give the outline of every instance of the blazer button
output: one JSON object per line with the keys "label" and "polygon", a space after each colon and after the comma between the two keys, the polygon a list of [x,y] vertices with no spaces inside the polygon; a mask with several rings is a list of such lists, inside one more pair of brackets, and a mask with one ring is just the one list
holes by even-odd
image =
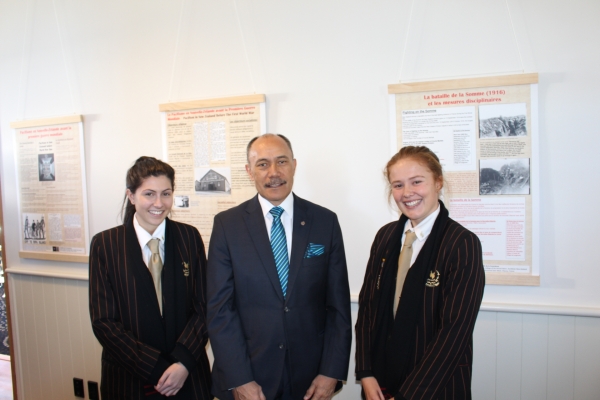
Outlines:
{"label": "blazer button", "polygon": [[287,307],[285,307],[284,310],[284,312],[287,312],[285,313],[289,312],[289,308]]}
{"label": "blazer button", "polygon": [[284,348],[284,344],[279,344],[279,348],[282,349]]}

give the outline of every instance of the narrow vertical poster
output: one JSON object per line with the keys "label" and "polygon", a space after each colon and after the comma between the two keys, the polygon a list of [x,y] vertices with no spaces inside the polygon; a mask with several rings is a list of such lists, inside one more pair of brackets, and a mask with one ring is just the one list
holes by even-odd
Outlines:
{"label": "narrow vertical poster", "polygon": [[539,269],[536,244],[538,222],[537,217],[538,180],[537,139],[538,134],[537,113],[537,73],[491,77],[388,85],[393,105],[392,132],[395,151],[405,146],[427,146],[439,157],[444,171],[445,183],[443,197],[451,217],[479,236],[482,244],[487,284],[539,285]]}
{"label": "narrow vertical poster", "polygon": [[256,193],[255,186],[246,173],[246,147],[251,138],[265,133],[265,95],[251,95],[236,97],[163,104],[158,108],[162,113],[165,142],[165,158],[176,171],[176,182],[174,204],[172,218],[192,225],[200,231],[206,246],[209,244],[214,216],[219,212],[235,206],[249,199]]}
{"label": "narrow vertical poster", "polygon": [[89,239],[82,118],[78,115],[74,116],[38,120],[14,122],[10,125],[15,131],[16,156],[20,229],[20,257],[73,262],[87,262]]}

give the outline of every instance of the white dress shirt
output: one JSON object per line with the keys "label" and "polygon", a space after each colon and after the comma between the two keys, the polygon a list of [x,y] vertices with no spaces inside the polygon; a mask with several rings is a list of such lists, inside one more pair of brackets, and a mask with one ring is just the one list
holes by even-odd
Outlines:
{"label": "white dress shirt", "polygon": [[406,231],[410,230],[415,232],[417,239],[413,243],[412,247],[411,268],[414,263],[420,251],[424,245],[428,237],[432,230],[435,221],[440,212],[440,208],[439,203],[437,209],[428,216],[419,224],[413,228],[412,224],[410,219],[406,221],[402,238],[402,247],[405,240],[406,235]]}
{"label": "white dress shirt", "polygon": [[142,251],[142,255],[144,263],[148,266],[148,262],[151,256],[151,251],[148,245],[148,243],[151,239],[155,238],[159,239],[159,251],[161,259],[164,264],[164,248],[165,234],[166,220],[163,221],[156,229],[152,235],[142,227],[137,220],[137,214],[134,214],[133,222],[135,231],[137,236],[140,247]]}
{"label": "white dress shirt", "polygon": [[[289,260],[291,253],[293,222],[294,198],[291,192],[286,199],[279,205],[284,211],[280,217],[286,236],[288,260]],[[273,217],[270,211],[275,206],[259,194],[258,198],[264,218],[270,241],[271,235],[271,230],[273,222]]]}

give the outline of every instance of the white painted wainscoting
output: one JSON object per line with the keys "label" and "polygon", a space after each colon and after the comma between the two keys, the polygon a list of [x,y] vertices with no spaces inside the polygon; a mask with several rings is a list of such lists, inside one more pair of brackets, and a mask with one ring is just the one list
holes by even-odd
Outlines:
{"label": "white painted wainscoting", "polygon": [[[509,308],[496,304],[484,304],[476,325],[474,342],[475,350],[473,385],[473,399],[517,399],[600,400],[600,318],[595,310],[548,308],[526,308],[511,308],[519,312],[505,311]],[[99,382],[101,348],[92,333],[88,313],[88,281],[83,277],[79,279],[58,276],[40,276],[10,268],[8,274],[10,287],[19,400],[55,399],[59,400],[74,399],[72,377]],[[360,399],[360,385],[351,377],[336,399]],[[351,304],[354,322],[358,308],[355,301]],[[353,377],[354,363],[351,359],[349,376]]]}

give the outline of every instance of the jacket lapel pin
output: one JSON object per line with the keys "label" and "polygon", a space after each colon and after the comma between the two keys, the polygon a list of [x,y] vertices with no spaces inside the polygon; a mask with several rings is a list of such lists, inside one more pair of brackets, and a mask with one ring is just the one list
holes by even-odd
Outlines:
{"label": "jacket lapel pin", "polygon": [[305,221],[301,221],[300,225],[301,224],[303,226],[306,224]]}
{"label": "jacket lapel pin", "polygon": [[183,271],[185,277],[188,277],[189,275],[189,264],[185,262],[182,262],[184,268]]}

